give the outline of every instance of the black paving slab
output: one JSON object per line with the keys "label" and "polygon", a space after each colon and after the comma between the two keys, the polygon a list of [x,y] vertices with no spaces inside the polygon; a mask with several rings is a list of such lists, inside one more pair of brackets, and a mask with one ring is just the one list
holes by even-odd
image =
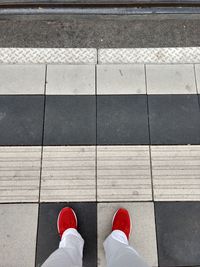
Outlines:
{"label": "black paving slab", "polygon": [[41,265],[53,251],[57,249],[59,244],[60,238],[57,232],[57,218],[60,211],[63,207],[68,206],[74,209],[77,215],[79,228],[79,231],[85,241],[84,252],[84,256],[83,267],[97,267],[97,210],[96,203],[48,203],[40,204],[39,222],[38,237],[37,247],[36,267],[42,266]]}
{"label": "black paving slab", "polygon": [[44,135],[44,145],[92,145],[96,145],[96,100],[95,96],[47,96],[46,99],[45,122]]}
{"label": "black paving slab", "polygon": [[199,266],[200,264],[200,202],[165,202],[163,203],[155,203],[156,226],[157,230],[158,251],[159,259],[159,267],[167,267],[182,266],[180,267]]}
{"label": "black paving slab", "polygon": [[149,110],[150,132],[151,144],[170,145],[177,144],[200,144],[200,113],[197,95],[152,95],[148,96]]}
{"label": "black paving slab", "polygon": [[13,96],[2,96],[1,94],[0,99],[0,145],[42,145],[43,120],[44,104],[44,96],[21,96],[17,95]]}
{"label": "black paving slab", "polygon": [[107,95],[103,96],[97,96],[97,144],[101,145],[122,144],[149,144],[148,120],[147,111],[147,97],[144,95]]}

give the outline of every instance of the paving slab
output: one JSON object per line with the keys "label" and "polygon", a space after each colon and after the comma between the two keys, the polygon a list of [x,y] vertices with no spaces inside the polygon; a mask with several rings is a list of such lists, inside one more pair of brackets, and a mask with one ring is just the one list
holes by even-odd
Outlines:
{"label": "paving slab", "polygon": [[53,146],[49,147],[43,147],[43,162],[42,166],[41,187],[41,191],[40,200],[43,201],[87,201],[96,201],[96,176],[95,172],[96,160],[95,156],[96,154],[96,148],[93,146],[68,146],[64,147],[62,146],[56,147]]}
{"label": "paving slab", "polygon": [[152,170],[153,183],[154,199],[157,201],[171,200],[178,201],[200,200],[200,146],[151,146],[151,150]]}
{"label": "paving slab", "polygon": [[1,266],[6,266],[13,267],[17,266],[24,267],[35,267],[35,252],[36,244],[37,226],[38,208],[38,204],[0,204],[0,240],[1,238],[0,247],[0,258]]}
{"label": "paving slab", "polygon": [[147,146],[97,146],[97,195],[98,201],[129,201],[152,200],[152,191],[150,166],[149,147]]}
{"label": "paving slab", "polygon": [[0,145],[18,145],[42,145],[43,122],[44,102],[44,96],[32,96],[12,95],[6,96],[1,95],[0,98]]}
{"label": "paving slab", "polygon": [[147,111],[147,97],[144,95],[104,95],[100,96],[97,96],[97,144],[102,145],[132,145],[139,144],[137,145],[149,144],[148,120]]}
{"label": "paving slab", "polygon": [[125,202],[121,203],[99,203],[98,206],[98,267],[105,267],[106,265],[103,247],[103,242],[108,235],[110,234],[111,230],[111,225],[113,216],[117,209],[122,207],[128,209],[130,213],[133,223],[133,228],[132,233],[130,237],[130,243],[138,252],[150,266],[158,266],[157,253],[156,238],[155,227],[154,208],[153,203],[147,203],[149,202],[143,203],[128,203]]}
{"label": "paving slab", "polygon": [[200,266],[200,246],[199,242],[200,234],[200,226],[199,222],[200,218],[200,202],[166,202],[164,203],[156,203],[155,206],[156,221],[157,227],[157,233],[159,261],[159,266],[163,267],[168,266],[170,267],[175,266]]}
{"label": "paving slab", "polygon": [[148,65],[147,63],[146,67],[147,87],[147,93],[150,94],[195,94],[197,93],[196,88],[195,80],[194,65],[192,64],[160,64]]}
{"label": "paving slab", "polygon": [[45,127],[44,132],[44,145],[92,145],[96,144],[96,101],[95,96],[70,96],[52,95],[46,97]]}
{"label": "paving slab", "polygon": [[76,212],[79,224],[79,231],[85,241],[83,267],[97,267],[97,211],[96,203],[49,203],[47,204],[40,204],[39,227],[37,248],[37,252],[36,267],[42,266],[42,264],[52,252],[58,248],[60,238],[57,232],[57,218],[60,211],[63,207],[68,206],[74,209],[75,213]]}
{"label": "paving slab", "polygon": [[27,64],[23,65],[16,64],[18,65],[6,64],[1,64],[0,67],[0,95],[9,95],[22,94],[29,95],[44,94],[45,84],[45,65],[31,65]]}
{"label": "paving slab", "polygon": [[140,64],[129,65],[117,64],[115,65],[97,65],[97,93],[101,95],[118,94],[146,94],[145,74],[144,65]]}
{"label": "paving slab", "polygon": [[0,147],[0,202],[37,202],[39,199],[39,187],[40,179],[41,157],[41,147],[29,147],[26,146],[22,147]]}
{"label": "paving slab", "polygon": [[198,95],[148,95],[149,111],[150,133],[151,143],[152,145],[156,144],[165,145],[173,145],[200,144],[200,113],[198,99]]}
{"label": "paving slab", "polygon": [[48,65],[47,72],[47,83],[46,94],[51,95],[94,95],[95,93],[95,65]]}

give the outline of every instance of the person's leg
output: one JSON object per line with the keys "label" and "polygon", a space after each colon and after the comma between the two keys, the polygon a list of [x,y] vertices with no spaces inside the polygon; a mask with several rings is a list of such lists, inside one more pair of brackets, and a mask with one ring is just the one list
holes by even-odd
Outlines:
{"label": "person's leg", "polygon": [[104,243],[105,255],[106,255],[107,267],[125,267],[123,266],[130,267],[148,267],[148,266],[139,255],[133,248],[129,246],[129,238],[131,230],[131,222],[129,214],[125,209],[119,209],[114,216],[113,221],[112,232],[107,238]]}
{"label": "person's leg", "polygon": [[82,263],[83,251],[84,241],[79,233],[78,234],[77,227],[77,220],[76,215],[72,209],[70,208],[65,208],[63,209],[62,209],[58,217],[57,225],[58,227],[58,231],[61,237],[61,241],[60,242],[59,247],[56,251],[52,253],[42,266],[43,267],[82,267]]}

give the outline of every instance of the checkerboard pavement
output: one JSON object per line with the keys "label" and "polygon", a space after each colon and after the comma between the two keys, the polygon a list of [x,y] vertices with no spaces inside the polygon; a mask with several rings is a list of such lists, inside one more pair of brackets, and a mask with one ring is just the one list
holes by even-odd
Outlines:
{"label": "checkerboard pavement", "polygon": [[84,257],[84,267],[105,267],[105,262],[102,244],[105,237],[110,231],[111,218],[117,208],[122,207],[129,209],[133,222],[133,231],[130,241],[151,267],[200,267],[200,64],[163,64],[136,64],[132,63],[96,64],[92,59],[91,62],[50,64],[0,64],[0,71],[0,240],[0,266],[5,267],[41,266],[45,259],[58,247],[59,239],[56,230],[56,219],[61,208],[67,205],[73,207],[78,216],[81,234],[85,240]]}

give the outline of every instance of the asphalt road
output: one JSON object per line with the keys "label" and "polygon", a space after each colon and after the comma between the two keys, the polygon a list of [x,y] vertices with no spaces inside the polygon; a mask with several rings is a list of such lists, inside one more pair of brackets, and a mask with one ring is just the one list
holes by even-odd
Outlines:
{"label": "asphalt road", "polygon": [[111,16],[77,15],[47,16],[30,16],[14,16],[0,17],[0,47],[89,47],[103,48],[144,47],[177,47],[200,46],[200,15],[147,15]]}

